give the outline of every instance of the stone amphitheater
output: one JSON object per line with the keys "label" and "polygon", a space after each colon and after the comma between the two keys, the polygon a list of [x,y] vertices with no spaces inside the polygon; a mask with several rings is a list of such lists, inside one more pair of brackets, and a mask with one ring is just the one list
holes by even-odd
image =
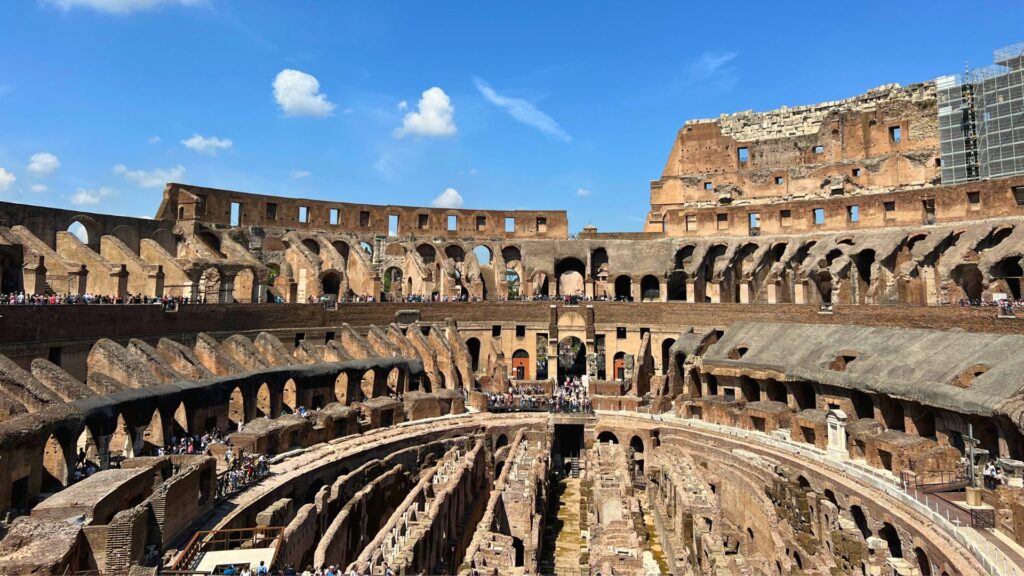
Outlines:
{"label": "stone amphitheater", "polygon": [[[522,575],[533,574],[869,575],[886,576],[1020,575],[1024,569],[1024,325],[1019,318],[1024,240],[1024,175],[943,186],[936,84],[886,85],[859,97],[812,106],[688,122],[676,133],[662,176],[651,183],[651,208],[643,232],[602,232],[590,227],[571,237],[566,212],[445,209],[304,200],[169,183],[152,220],[0,202],[0,570],[5,574],[225,574],[232,567],[265,565],[274,573]],[[110,304],[79,304],[87,294]]]}

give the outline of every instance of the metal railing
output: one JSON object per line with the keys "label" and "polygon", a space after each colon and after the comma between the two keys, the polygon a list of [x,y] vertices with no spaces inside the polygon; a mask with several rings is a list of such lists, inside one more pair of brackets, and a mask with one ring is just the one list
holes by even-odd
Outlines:
{"label": "metal railing", "polygon": [[192,538],[178,557],[168,568],[173,571],[190,570],[203,553],[214,551],[233,550],[240,549],[244,546],[249,549],[254,548],[271,548],[274,542],[280,538],[284,527],[278,527],[264,527],[203,531],[197,532]]}

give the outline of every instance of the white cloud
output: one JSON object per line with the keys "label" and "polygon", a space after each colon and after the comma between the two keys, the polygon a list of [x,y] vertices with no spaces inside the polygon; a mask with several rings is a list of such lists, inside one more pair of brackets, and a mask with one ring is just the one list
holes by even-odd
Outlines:
{"label": "white cloud", "polygon": [[408,109],[408,105],[407,101],[403,100],[398,103],[397,108],[402,111],[404,111]]}
{"label": "white cloud", "polygon": [[30,157],[30,161],[27,167],[27,170],[38,176],[46,176],[51,174],[59,168],[60,164],[58,157],[53,154],[46,152],[41,152],[35,154]]}
{"label": "white cloud", "polygon": [[395,137],[400,138],[409,135],[432,137],[451,136],[457,132],[457,127],[454,121],[454,109],[447,94],[440,87],[433,87],[423,92],[416,111],[412,111],[405,114],[402,127],[395,129],[394,133]]}
{"label": "white cloud", "polygon": [[582,187],[577,189],[576,194],[577,196],[584,197],[590,196],[592,193],[592,191],[588,189]]}
{"label": "white cloud", "polygon": [[549,135],[567,142],[571,142],[571,136],[563,130],[554,119],[525,100],[501,95],[496,92],[483,80],[475,77],[474,82],[483,97],[493,104],[507,111],[513,118],[522,123],[535,128]]}
{"label": "white cloud", "polygon": [[35,193],[42,193],[48,191],[48,186],[41,184],[33,184],[30,188],[31,191]]}
{"label": "white cloud", "polygon": [[101,187],[94,190],[89,190],[80,188],[70,197],[70,202],[75,205],[94,205],[98,204],[104,199],[115,194],[114,190],[108,187]]}
{"label": "white cloud", "polygon": [[193,136],[181,142],[185,147],[206,155],[215,156],[218,150],[231,148],[233,144],[232,140],[228,139],[222,139],[215,137],[205,137],[195,133]]}
{"label": "white cloud", "polygon": [[379,173],[386,178],[391,179],[395,176],[395,158],[398,154],[393,151],[389,152],[385,152],[380,154],[373,164],[373,168]]}
{"label": "white cloud", "polygon": [[17,180],[16,176],[12,173],[1,167],[0,168],[0,192],[4,192]]}
{"label": "white cloud", "polygon": [[190,7],[206,5],[208,0],[42,0],[46,3],[55,6],[60,9],[66,11],[76,8],[85,8],[113,14],[127,14],[137,11],[154,9],[164,5],[172,5]]}
{"label": "white cloud", "polygon": [[289,69],[283,69],[275,78],[273,83],[274,97],[286,116],[328,116],[333,112],[336,106],[328,100],[326,95],[319,93],[320,88],[318,80],[313,76],[297,70]]}
{"label": "white cloud", "polygon": [[146,140],[150,144],[157,144],[161,142],[162,140],[163,139],[159,136],[152,136]]}
{"label": "white cloud", "polygon": [[174,168],[161,169],[157,168],[149,171],[139,170],[130,170],[123,164],[114,165],[113,172],[121,175],[126,179],[140,187],[147,188],[158,188],[162,187],[169,182],[176,182],[180,181],[186,170],[183,166],[177,164]]}
{"label": "white cloud", "polygon": [[717,52],[709,51],[702,53],[688,64],[690,79],[691,83],[701,83],[705,88],[715,91],[727,91],[734,87],[738,79],[737,70],[729,64],[739,55],[735,52]]}
{"label": "white cloud", "polygon": [[304,170],[297,170],[293,169],[290,174],[292,179],[300,179],[305,178],[311,175],[311,172]]}
{"label": "white cloud", "polygon": [[439,208],[457,208],[462,206],[463,202],[463,198],[459,192],[453,188],[447,188],[432,201],[432,206]]}

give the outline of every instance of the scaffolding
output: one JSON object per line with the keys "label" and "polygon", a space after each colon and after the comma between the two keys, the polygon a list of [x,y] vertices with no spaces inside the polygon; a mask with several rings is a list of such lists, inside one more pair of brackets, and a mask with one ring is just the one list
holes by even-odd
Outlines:
{"label": "scaffolding", "polygon": [[994,64],[966,72],[961,77],[945,76],[936,80],[942,165],[942,184],[953,184],[981,179],[989,179],[1024,174],[1024,42],[994,51]]}

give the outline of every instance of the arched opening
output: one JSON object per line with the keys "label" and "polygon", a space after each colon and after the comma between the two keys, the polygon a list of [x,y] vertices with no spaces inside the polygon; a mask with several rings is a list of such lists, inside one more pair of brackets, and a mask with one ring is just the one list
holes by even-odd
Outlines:
{"label": "arched opening", "polygon": [[1021,282],[1024,275],[1024,270],[1021,265],[1021,260],[1019,256],[1015,256],[1002,259],[991,268],[991,273],[992,277],[999,280],[1003,288],[1008,291],[1010,297],[1016,300],[1021,298]]}
{"label": "arched opening", "polygon": [[566,337],[561,340],[558,345],[558,381],[563,382],[568,378],[581,378],[586,372],[586,346],[578,337]]}
{"label": "arched opening", "polygon": [[84,244],[85,244],[97,252],[99,248],[100,232],[94,222],[81,218],[76,218],[71,222],[66,231],[73,235]]}
{"label": "arched opening", "polygon": [[156,455],[158,448],[165,446],[162,418],[158,409],[155,409],[152,415],[149,423],[143,434],[143,442],[142,455]]}
{"label": "arched opening", "polygon": [[289,378],[284,385],[282,393],[282,403],[284,407],[282,411],[283,413],[286,408],[288,413],[295,413],[299,407],[297,385],[296,380]]}
{"label": "arched opening", "polygon": [[517,380],[525,380],[530,379],[530,364],[529,353],[523,349],[518,349],[513,352],[512,359],[512,366],[513,378]]}
{"label": "arched opening", "polygon": [[689,245],[683,247],[676,251],[673,260],[673,270],[684,270],[686,265],[689,261],[693,254],[695,249],[694,245]]}
{"label": "arched opening", "polygon": [[506,246],[501,250],[502,257],[505,262],[506,266],[511,266],[522,260],[521,250],[515,246]]}
{"label": "arched opening", "polygon": [[616,444],[620,443],[617,437],[613,432],[607,430],[600,433],[597,438],[598,442],[603,443],[607,443]]}
{"label": "arched opening", "polygon": [[406,249],[401,243],[397,242],[393,242],[388,244],[385,249],[384,254],[387,256],[397,257],[401,257],[405,255]]}
{"label": "arched opening", "polygon": [[546,273],[539,271],[534,273],[533,278],[533,295],[537,296],[548,295],[549,291],[549,281]]}
{"label": "arched opening", "polygon": [[744,399],[749,402],[757,402],[761,400],[761,392],[759,384],[756,381],[746,375],[740,377],[739,383]]}
{"label": "arched opening", "polygon": [[830,489],[825,489],[824,494],[829,501],[838,509],[840,509],[840,507],[834,492]]}
{"label": "arched opening", "polygon": [[802,559],[800,555],[799,552],[794,550],[793,553],[793,559],[797,566],[798,570],[803,570]]}
{"label": "arched opening", "polygon": [[321,278],[321,294],[329,296],[338,297],[340,294],[342,279],[341,274],[337,271],[332,271],[324,272]]}
{"label": "arched opening", "polygon": [[184,403],[180,402],[174,413],[171,432],[173,438],[181,438],[188,434],[190,427],[189,427],[187,410]]}
{"label": "arched opening", "polygon": [[850,511],[856,526],[859,530],[864,538],[866,539],[871,536],[872,533],[870,529],[866,515],[859,505],[854,505],[850,507]]}
{"label": "arched opening", "polygon": [[375,391],[376,374],[374,370],[371,369],[364,372],[360,380],[360,391],[362,395],[362,400],[370,399],[376,396]]}
{"label": "arched opening", "polygon": [[660,285],[657,277],[650,275],[646,275],[641,280],[641,300],[645,302],[653,302],[660,301]]}
{"label": "arched opening", "polygon": [[667,299],[670,301],[686,301],[688,296],[687,291],[686,274],[682,271],[674,271],[669,274],[667,285]]}
{"label": "arched opening", "polygon": [[477,259],[479,266],[491,266],[492,254],[491,249],[483,245],[478,245],[472,250]]}
{"label": "arched opening", "polygon": [[614,286],[614,298],[618,301],[632,301],[632,279],[627,275],[620,275],[615,279]]}
{"label": "arched opening", "polygon": [[458,263],[463,262],[465,255],[465,251],[460,245],[453,244],[446,247],[444,251],[445,255],[450,259]]}
{"label": "arched opening", "polygon": [[668,375],[671,361],[671,347],[675,344],[675,339],[667,338],[662,341],[661,348],[661,375]]}
{"label": "arched opening", "polygon": [[246,268],[239,271],[234,278],[232,297],[233,301],[239,303],[252,303],[257,282],[254,272],[250,269]]}
{"label": "arched opening", "polygon": [[923,549],[915,546],[914,551],[918,566],[921,576],[931,576],[932,573],[931,564],[927,555]]}
{"label": "arched opening", "polygon": [[494,450],[496,451],[503,447],[508,445],[509,441],[507,435],[503,433],[498,436],[495,443]]}
{"label": "arched opening", "polygon": [[362,241],[359,244],[361,250],[366,254],[372,258],[373,254],[373,247],[368,242]]}
{"label": "arched opening", "polygon": [[235,424],[243,423],[245,419],[245,403],[243,394],[240,388],[235,387],[230,394],[228,408],[228,417],[229,421]]}
{"label": "arched opening", "polygon": [[341,257],[343,260],[347,261],[350,251],[350,246],[345,242],[340,240],[336,240],[331,242],[331,244]]}
{"label": "arched opening", "polygon": [[398,268],[393,266],[386,269],[382,277],[382,290],[387,297],[392,301],[402,296],[403,288],[403,276],[402,271]]}
{"label": "arched opening", "polygon": [[609,267],[609,261],[607,252],[605,248],[596,248],[591,253],[591,277],[597,280],[607,280]]}
{"label": "arched opening", "polygon": [[870,419],[874,418],[874,403],[870,396],[863,392],[855,389],[851,394],[851,400],[854,408],[855,414],[858,419]]}
{"label": "arched opening", "polygon": [[335,397],[337,401],[343,405],[347,405],[351,399],[350,396],[351,392],[349,389],[349,378],[347,372],[343,371],[338,374],[338,375],[335,381]]}
{"label": "arched opening", "polygon": [[401,388],[402,376],[402,371],[397,367],[393,367],[388,373],[386,380],[386,384],[390,394],[396,395],[402,392]]}
{"label": "arched opening", "polygon": [[196,237],[200,239],[206,246],[222,258],[226,257],[226,256],[221,249],[221,239],[217,234],[209,230],[202,230],[196,234]]}
{"label": "arched opening", "polygon": [[558,283],[558,295],[569,296],[581,296],[585,293],[584,281],[586,273],[586,268],[582,261],[577,258],[570,257],[561,259],[556,264],[555,269],[555,273]]}
{"label": "arched opening", "polygon": [[644,453],[644,443],[642,439],[637,435],[633,435],[630,441],[630,446],[635,452],[640,453]]}
{"label": "arched opening", "polygon": [[898,400],[890,399],[887,406],[883,406],[882,414],[885,425],[889,430],[905,431],[905,415],[902,403]]}
{"label": "arched opening", "polygon": [[134,457],[134,440],[132,432],[122,414],[118,415],[114,432],[111,437],[108,449],[110,463],[120,466],[121,461]]}
{"label": "arched opening", "polygon": [[471,358],[471,367],[474,373],[479,370],[479,365],[481,344],[478,338],[471,337],[466,342]]}
{"label": "arched opening", "polygon": [[889,546],[890,556],[897,558],[903,558],[901,541],[894,526],[888,522],[884,522],[882,528],[879,529],[879,537],[885,540]]}
{"label": "arched opening", "polygon": [[262,383],[257,392],[256,403],[257,415],[261,417],[273,417],[273,413],[271,391],[267,382]]}
{"label": "arched opening", "polygon": [[100,467],[100,455],[98,446],[90,429],[87,426],[82,432],[79,437],[76,444],[77,453],[76,458],[76,465],[83,467],[90,463],[98,470]]}
{"label": "arched opening", "polygon": [[505,279],[507,290],[507,298],[510,300],[514,300],[518,299],[522,293],[521,290],[521,282],[519,274],[515,271],[511,269],[507,269],[505,273]]}
{"label": "arched opening", "polygon": [[68,456],[64,446],[55,433],[50,435],[43,447],[42,458],[42,468],[41,491],[45,493],[54,493],[67,486],[70,478],[68,460]]}
{"label": "arched opening", "polygon": [[319,256],[320,252],[320,244],[315,240],[311,238],[307,238],[301,241],[302,245],[314,254]]}
{"label": "arched opening", "polygon": [[951,277],[956,284],[960,286],[968,300],[975,301],[981,301],[982,293],[984,286],[984,280],[982,275],[976,264],[961,264],[953,269],[951,273]]}
{"label": "arched opening", "polygon": [[810,382],[802,381],[794,383],[794,394],[797,404],[799,410],[807,410],[816,408],[816,394],[814,386]]}
{"label": "arched opening", "polygon": [[612,377],[614,380],[623,381],[625,378],[625,353],[622,351],[614,353],[612,367]]}
{"label": "arched opening", "polygon": [[425,264],[432,264],[436,259],[436,249],[432,245],[424,243],[417,246],[416,251]]}
{"label": "arched opening", "polygon": [[776,402],[787,403],[787,391],[785,385],[777,380],[770,379],[765,382],[765,392],[768,400]]}
{"label": "arched opening", "polygon": [[707,388],[707,395],[712,396],[718,396],[718,388],[717,377],[712,374],[707,374],[705,383]]}
{"label": "arched opening", "polygon": [[919,407],[912,419],[918,436],[928,438],[935,438],[936,434],[936,425],[935,416],[932,410],[928,408]]}

